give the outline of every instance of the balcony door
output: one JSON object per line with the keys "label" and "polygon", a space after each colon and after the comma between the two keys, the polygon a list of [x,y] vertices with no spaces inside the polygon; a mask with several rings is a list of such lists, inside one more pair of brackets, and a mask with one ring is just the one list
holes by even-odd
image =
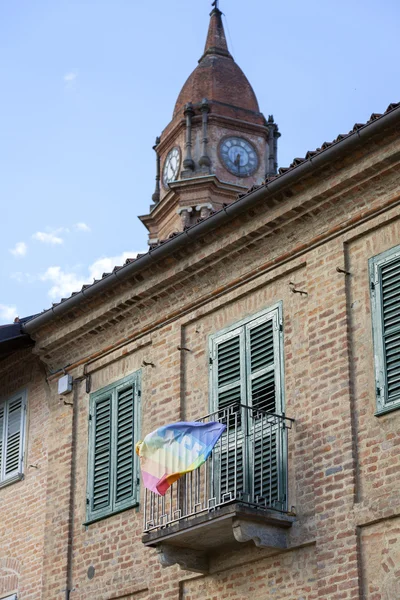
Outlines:
{"label": "balcony door", "polygon": [[278,418],[283,412],[282,377],[283,379],[281,304],[214,335],[210,340],[210,378],[212,409],[216,418],[226,424],[227,429],[214,453],[212,481],[217,502],[222,503],[235,499],[284,510],[286,503],[286,452],[283,420]]}

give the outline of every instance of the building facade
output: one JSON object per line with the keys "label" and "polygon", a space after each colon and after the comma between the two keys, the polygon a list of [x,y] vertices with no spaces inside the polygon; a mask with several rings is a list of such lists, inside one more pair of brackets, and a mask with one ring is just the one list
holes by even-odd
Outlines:
{"label": "building facade", "polygon": [[[260,114],[255,94],[227,49],[220,12],[213,9],[204,56],[179,95],[173,119],[156,143],[156,188],[149,214],[140,218],[149,230],[150,250],[51,308],[0,335],[0,457],[0,598],[24,600],[222,600],[226,598],[294,600],[400,600],[400,383],[400,234],[399,105],[390,105],[385,112],[276,172],[278,127]],[[199,420],[222,421],[228,428],[205,465],[176,483],[164,498],[144,490],[134,446],[146,434],[167,423]],[[59,393],[59,385],[69,374],[71,391]]]}

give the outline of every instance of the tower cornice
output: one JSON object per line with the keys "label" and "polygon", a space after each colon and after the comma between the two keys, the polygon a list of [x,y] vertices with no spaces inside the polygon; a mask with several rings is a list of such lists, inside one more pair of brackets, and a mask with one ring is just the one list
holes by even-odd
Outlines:
{"label": "tower cornice", "polygon": [[[156,205],[150,213],[138,217],[149,231],[149,243],[159,241],[168,237],[170,233],[175,233],[182,229],[180,219],[175,219],[175,231],[173,225],[175,216],[179,214],[181,209],[191,208],[194,213],[204,206],[217,210],[224,205],[228,205],[247,189],[247,186],[240,185],[225,181],[221,181],[215,174],[198,176],[178,180],[170,183],[168,192],[160,203]],[[167,234],[163,233],[167,223]]]}

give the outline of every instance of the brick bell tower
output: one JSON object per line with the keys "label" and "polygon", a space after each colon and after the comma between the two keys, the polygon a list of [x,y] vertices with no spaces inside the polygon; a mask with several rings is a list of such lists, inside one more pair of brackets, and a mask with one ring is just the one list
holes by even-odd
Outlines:
{"label": "brick bell tower", "polygon": [[238,194],[259,183],[266,177],[277,173],[277,143],[280,133],[271,115],[267,121],[259,109],[258,101],[248,80],[229,52],[220,11],[216,0],[213,5],[205,48],[197,66],[185,83],[176,102],[172,120],[157,139],[154,148],[156,155],[156,185],[149,214],[139,217],[149,232],[149,244],[155,244],[174,235],[223,206],[235,200]]}

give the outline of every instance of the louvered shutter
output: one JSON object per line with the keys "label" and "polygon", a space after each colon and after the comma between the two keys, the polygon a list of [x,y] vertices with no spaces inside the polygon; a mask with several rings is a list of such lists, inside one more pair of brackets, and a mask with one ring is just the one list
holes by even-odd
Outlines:
{"label": "louvered shutter", "polygon": [[109,511],[112,505],[112,395],[108,394],[98,398],[93,402],[90,423],[91,432],[90,449],[92,454],[90,462],[91,467],[89,492],[90,512],[91,517],[101,516]]}
{"label": "louvered shutter", "polygon": [[2,479],[3,469],[3,461],[4,445],[5,447],[4,440],[4,436],[5,414],[5,404],[3,403],[4,404],[0,404],[0,483]]}
{"label": "louvered shutter", "polygon": [[89,428],[88,478],[87,495],[87,521],[90,522],[134,505],[138,498],[138,458],[135,451],[135,444],[139,438],[140,371],[92,394],[91,401]]}
{"label": "louvered shutter", "polygon": [[377,404],[378,413],[392,410],[400,405],[400,245],[369,260],[371,283],[371,300],[374,341],[376,382]]}
{"label": "louvered shutter", "polygon": [[127,505],[131,504],[135,494],[136,489],[135,482],[137,476],[135,472],[135,450],[134,446],[135,416],[134,404],[135,394],[135,387],[134,382],[117,388],[116,393],[116,428],[115,441],[116,445],[115,456],[115,474],[114,509],[120,509]]}
{"label": "louvered shutter", "polygon": [[0,482],[6,482],[21,478],[23,471],[24,437],[25,431],[26,401],[26,397],[25,392],[12,396],[0,406]]}
{"label": "louvered shutter", "polygon": [[275,310],[247,324],[246,329],[246,344],[247,354],[246,358],[248,394],[249,405],[253,408],[250,414],[250,442],[249,455],[252,459],[254,467],[251,475],[251,492],[254,500],[264,498],[268,506],[274,506],[281,501],[282,490],[280,485],[279,462],[279,435],[274,417],[269,418],[266,412],[275,414],[281,412],[280,376],[279,313]]}
{"label": "louvered shutter", "polygon": [[6,479],[22,472],[23,429],[24,407],[24,403],[22,395],[8,401],[7,406],[5,429],[4,466],[4,478]]}
{"label": "louvered shutter", "polygon": [[228,407],[233,405],[232,413],[229,419],[230,427],[234,426],[235,420],[234,413],[238,413],[238,418],[240,421],[240,404],[245,402],[245,394],[244,377],[245,373],[244,364],[244,329],[240,328],[220,337],[215,340],[215,347],[213,355],[214,370],[215,402],[215,408],[222,411]]}
{"label": "louvered shutter", "polygon": [[220,465],[220,474],[217,473],[217,481],[220,481],[220,493],[221,497],[220,501],[224,501],[238,497],[244,492],[244,467],[243,462],[244,458],[243,445],[243,436],[239,434],[236,445],[232,435],[230,437],[225,435],[222,439],[220,446],[216,449],[215,454],[221,456],[217,456],[218,460],[216,464]]}
{"label": "louvered shutter", "polygon": [[400,400],[400,257],[381,266],[382,314],[383,321],[382,326],[384,358],[386,378],[386,402],[395,402]]}
{"label": "louvered shutter", "polygon": [[9,482],[22,477],[23,469],[24,444],[25,432],[26,404],[26,393],[22,392],[11,397],[0,405],[0,483],[5,482]]}
{"label": "louvered shutter", "polygon": [[230,494],[234,497],[239,495],[243,491],[244,483],[243,460],[243,433],[242,428],[243,412],[240,405],[246,403],[245,370],[245,351],[244,328],[242,327],[215,338],[212,355],[213,367],[213,374],[214,408],[218,413],[218,419],[227,426],[227,430],[221,437],[215,451],[217,470],[215,482],[221,495],[220,502],[228,498]]}
{"label": "louvered shutter", "polygon": [[256,409],[276,413],[278,409],[277,404],[276,381],[276,367],[279,360],[278,346],[276,336],[277,332],[277,318],[276,313],[263,317],[248,325],[246,333],[247,341],[247,379],[249,390],[249,404]]}

